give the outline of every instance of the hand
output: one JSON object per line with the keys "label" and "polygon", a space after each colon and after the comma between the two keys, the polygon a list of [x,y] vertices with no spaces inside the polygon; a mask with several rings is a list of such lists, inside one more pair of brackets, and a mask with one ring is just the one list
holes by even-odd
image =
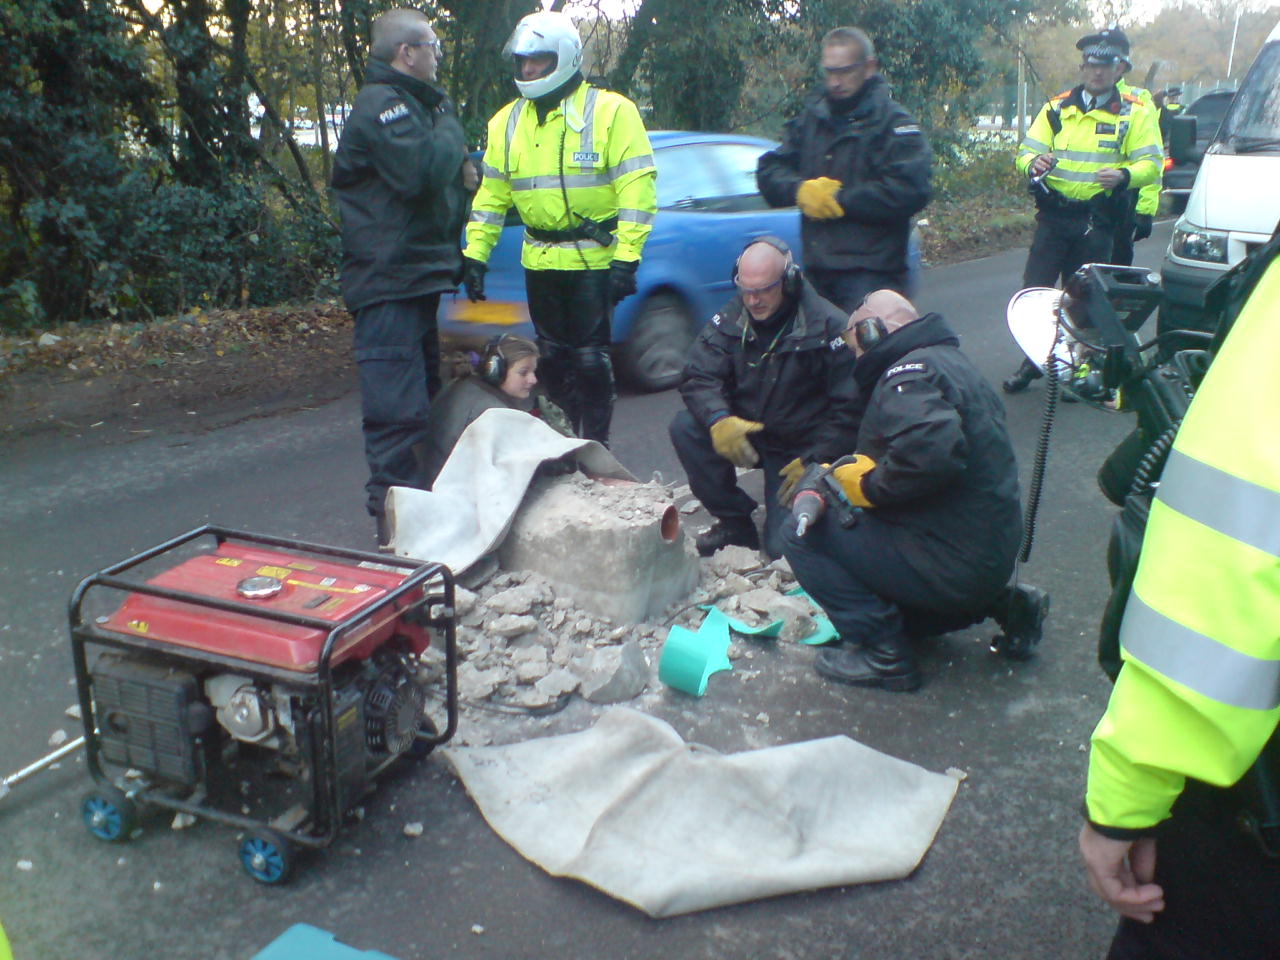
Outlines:
{"label": "hand", "polygon": [[784,466],[777,475],[784,479],[777,492],[777,503],[785,509],[789,509],[792,501],[805,472],[805,466],[801,459],[797,457]]}
{"label": "hand", "polygon": [[876,468],[877,464],[868,456],[857,454],[841,462],[837,462],[832,472],[851,503],[855,506],[869,508],[873,506],[863,492],[863,483],[866,475]]}
{"label": "hand", "polygon": [[1163,889],[1153,882],[1156,859],[1156,840],[1150,837],[1132,841],[1113,840],[1104,836],[1085,823],[1079,835],[1079,847],[1086,867],[1090,888],[1122,916],[1144,923],[1151,923],[1156,913],[1164,909]]}
{"label": "hand", "polygon": [[813,219],[837,219],[843,216],[845,211],[837,201],[836,196],[842,185],[840,181],[830,178],[822,177],[801,182],[797,191],[797,203],[803,215]]}
{"label": "hand", "polygon": [[461,167],[462,181],[465,190],[470,193],[475,193],[478,188],[481,178],[476,164],[468,152],[464,148],[463,159]]}
{"label": "hand", "polygon": [[638,261],[630,261],[612,260],[610,267],[610,292],[612,303],[616,304],[637,291],[636,273],[638,268]]}
{"label": "hand", "polygon": [[485,293],[485,275],[487,271],[487,265],[483,262],[469,258],[464,258],[463,273],[463,281],[468,299],[472,302],[483,301],[487,299]]}
{"label": "hand", "polygon": [[1137,242],[1148,238],[1151,236],[1153,225],[1153,216],[1149,214],[1136,214],[1132,241]]}
{"label": "hand", "polygon": [[759,455],[748,438],[749,434],[763,430],[764,424],[729,415],[711,424],[710,431],[713,447],[718,454],[726,458],[737,467],[746,468],[754,467],[759,461]]}
{"label": "hand", "polygon": [[1028,169],[1029,176],[1034,177],[1042,176],[1054,167],[1056,163],[1056,158],[1051,154],[1041,154],[1033,160]]}
{"label": "hand", "polygon": [[1097,172],[1097,182],[1107,190],[1112,190],[1126,183],[1127,179],[1124,171],[1117,168],[1103,168]]}

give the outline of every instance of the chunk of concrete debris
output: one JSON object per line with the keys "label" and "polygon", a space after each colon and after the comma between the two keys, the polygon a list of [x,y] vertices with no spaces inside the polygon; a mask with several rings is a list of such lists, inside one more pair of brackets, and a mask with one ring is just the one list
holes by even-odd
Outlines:
{"label": "chunk of concrete debris", "polygon": [[457,670],[459,694],[463,700],[473,701],[484,700],[491,696],[496,687],[505,679],[501,669],[481,670],[471,663],[463,662]]}
{"label": "chunk of concrete debris", "polygon": [[639,644],[634,641],[630,641],[618,647],[606,647],[598,649],[593,656],[582,682],[582,694],[589,701],[595,703],[617,703],[632,699],[643,691],[648,683],[650,672],[648,661]]}
{"label": "chunk of concrete debris", "polygon": [[536,618],[530,615],[510,614],[504,614],[488,623],[488,630],[499,636],[509,638],[518,636],[536,630],[538,625]]}
{"label": "chunk of concrete debris", "polygon": [[48,745],[55,748],[63,745],[68,739],[68,733],[63,729],[56,729],[50,736],[48,740]]}
{"label": "chunk of concrete debris", "polygon": [[546,590],[536,583],[525,583],[518,586],[507,588],[493,595],[487,602],[487,607],[493,612],[512,614],[528,614],[538,605],[548,602],[550,598]]}
{"label": "chunk of concrete debris", "polygon": [[171,829],[175,831],[187,829],[195,825],[197,821],[196,817],[189,813],[180,811],[175,814],[171,823]]}
{"label": "chunk of concrete debris", "polygon": [[547,675],[550,666],[546,651],[541,646],[517,651],[517,656],[513,656],[513,662],[517,682],[524,684],[533,684]]}
{"label": "chunk of concrete debris", "polygon": [[736,545],[730,545],[716,552],[709,562],[710,569],[716,576],[722,576],[731,572],[742,573],[760,568],[762,564],[761,556],[756,550]]}
{"label": "chunk of concrete debris", "polygon": [[478,598],[477,594],[465,588],[455,584],[455,612],[458,617],[463,617],[471,613],[476,607]]}
{"label": "chunk of concrete debris", "polygon": [[403,832],[406,837],[413,838],[417,838],[422,836],[424,832],[424,824],[421,822],[414,822],[406,823],[403,828]]}
{"label": "chunk of concrete debris", "polygon": [[580,678],[569,670],[562,667],[556,667],[534,683],[535,690],[553,700],[567,693],[571,693],[579,687],[581,682]]}

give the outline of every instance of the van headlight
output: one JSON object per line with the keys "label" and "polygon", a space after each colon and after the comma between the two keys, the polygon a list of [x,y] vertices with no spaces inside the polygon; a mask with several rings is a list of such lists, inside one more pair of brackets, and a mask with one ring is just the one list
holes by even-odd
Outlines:
{"label": "van headlight", "polygon": [[1177,257],[1188,260],[1227,264],[1227,233],[1178,225],[1174,229],[1170,245],[1170,252]]}

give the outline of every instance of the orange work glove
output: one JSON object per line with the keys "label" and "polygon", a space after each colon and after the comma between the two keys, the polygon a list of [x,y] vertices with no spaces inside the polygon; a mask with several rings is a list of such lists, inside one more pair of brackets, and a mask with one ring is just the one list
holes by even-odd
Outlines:
{"label": "orange work glove", "polygon": [[797,191],[797,203],[803,215],[813,219],[823,220],[841,218],[845,211],[835,198],[842,185],[840,181],[826,177],[802,181]]}
{"label": "orange work glove", "polygon": [[754,467],[759,462],[759,455],[748,439],[749,434],[761,431],[764,427],[763,423],[751,421],[735,416],[727,416],[711,424],[710,431],[713,448],[718,454],[727,459],[737,467],[746,468]]}
{"label": "orange work glove", "polygon": [[806,469],[804,464],[800,458],[795,458],[783,467],[777,474],[784,480],[777,491],[777,503],[784,508],[789,508],[798,486],[802,479]]}
{"label": "orange work glove", "polygon": [[832,472],[851,503],[857,507],[869,508],[873,506],[863,492],[863,484],[865,476],[876,467],[876,463],[870,457],[858,454],[853,456],[849,462],[835,466]]}

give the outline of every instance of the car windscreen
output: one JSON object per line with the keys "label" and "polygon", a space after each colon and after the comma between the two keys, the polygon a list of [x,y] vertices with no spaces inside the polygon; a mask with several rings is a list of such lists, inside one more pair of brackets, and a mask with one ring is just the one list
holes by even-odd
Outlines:
{"label": "car windscreen", "polygon": [[1219,128],[1215,142],[1236,153],[1280,150],[1280,42],[1272,42],[1263,47],[1240,88]]}

